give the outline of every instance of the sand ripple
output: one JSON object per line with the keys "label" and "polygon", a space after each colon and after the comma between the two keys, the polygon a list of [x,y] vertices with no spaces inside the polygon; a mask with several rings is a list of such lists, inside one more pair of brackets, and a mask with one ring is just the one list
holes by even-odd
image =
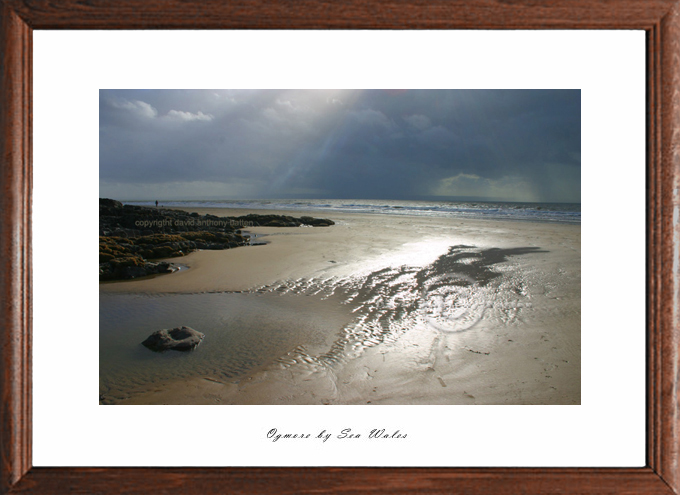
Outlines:
{"label": "sand ripple", "polygon": [[341,278],[332,277],[280,282],[255,289],[256,293],[274,292],[284,296],[289,294],[328,297],[339,294],[343,295],[343,303],[350,306],[356,320],[343,328],[340,336],[325,353],[312,357],[302,345],[276,361],[284,368],[295,366],[317,371],[328,370],[358,357],[368,348],[396,342],[405,333],[414,330],[421,324],[444,334],[470,331],[484,318],[509,326],[520,320],[523,309],[531,306],[522,275],[506,265],[503,270],[499,270],[499,264],[508,262],[512,256],[546,252],[534,247],[507,249],[479,249],[473,246],[453,246],[433,263],[424,267],[405,266],[385,268],[366,275]]}

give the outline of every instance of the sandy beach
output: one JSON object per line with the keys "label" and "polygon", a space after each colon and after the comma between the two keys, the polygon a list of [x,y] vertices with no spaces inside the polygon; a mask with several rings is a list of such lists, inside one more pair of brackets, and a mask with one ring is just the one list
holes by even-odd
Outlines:
{"label": "sandy beach", "polygon": [[[203,294],[215,297],[227,296],[235,309],[220,309],[225,333],[236,324],[246,329],[258,326],[258,314],[264,314],[262,327],[276,331],[278,320],[288,331],[270,345],[265,330],[259,338],[268,350],[234,372],[226,373],[220,368],[229,366],[211,335],[192,354],[212,352],[212,361],[203,363],[199,371],[139,381],[129,373],[114,386],[100,370],[100,402],[112,404],[580,404],[581,225],[398,215],[314,212],[306,214],[336,221],[331,227],[258,227],[245,229],[266,244],[219,251],[199,251],[168,261],[188,267],[178,272],[140,280],[100,283],[100,301],[114,301],[110,315],[117,315],[117,297],[126,297],[145,305],[147,300],[159,305]],[[206,208],[184,211],[223,216],[291,212]],[[260,313],[246,314],[239,325],[234,314],[246,311],[252,301]],[[136,385],[125,392],[126,379]],[[199,302],[209,308],[214,299]]]}

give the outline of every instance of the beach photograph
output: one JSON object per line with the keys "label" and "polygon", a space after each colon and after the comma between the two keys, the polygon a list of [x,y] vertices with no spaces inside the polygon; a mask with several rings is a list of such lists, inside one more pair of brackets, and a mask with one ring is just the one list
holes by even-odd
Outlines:
{"label": "beach photograph", "polygon": [[99,405],[581,405],[581,90],[368,89],[364,90],[211,90],[101,89],[99,101]]}

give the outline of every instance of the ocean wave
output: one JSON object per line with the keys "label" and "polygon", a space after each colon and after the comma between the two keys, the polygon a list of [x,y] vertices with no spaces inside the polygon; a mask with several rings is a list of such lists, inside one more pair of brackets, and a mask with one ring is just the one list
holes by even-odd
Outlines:
{"label": "ocean wave", "polygon": [[[391,201],[319,200],[225,200],[223,201],[163,201],[160,206],[176,208],[217,208],[286,210],[304,212],[319,210],[333,212],[423,216],[478,219],[511,220],[581,224],[581,211],[580,204],[530,203],[514,203],[427,201]],[[155,201],[133,201],[125,203],[143,206],[155,206]]]}

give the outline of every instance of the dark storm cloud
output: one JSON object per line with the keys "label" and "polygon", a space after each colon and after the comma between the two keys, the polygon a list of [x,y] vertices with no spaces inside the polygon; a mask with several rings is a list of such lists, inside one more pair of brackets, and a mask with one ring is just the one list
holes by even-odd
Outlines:
{"label": "dark storm cloud", "polygon": [[160,197],[188,198],[215,197],[231,198],[286,197],[411,199],[435,196],[454,197],[462,196],[523,201],[580,201],[580,90],[410,90],[406,91],[280,90],[110,90],[100,91],[100,194],[126,199]]}

